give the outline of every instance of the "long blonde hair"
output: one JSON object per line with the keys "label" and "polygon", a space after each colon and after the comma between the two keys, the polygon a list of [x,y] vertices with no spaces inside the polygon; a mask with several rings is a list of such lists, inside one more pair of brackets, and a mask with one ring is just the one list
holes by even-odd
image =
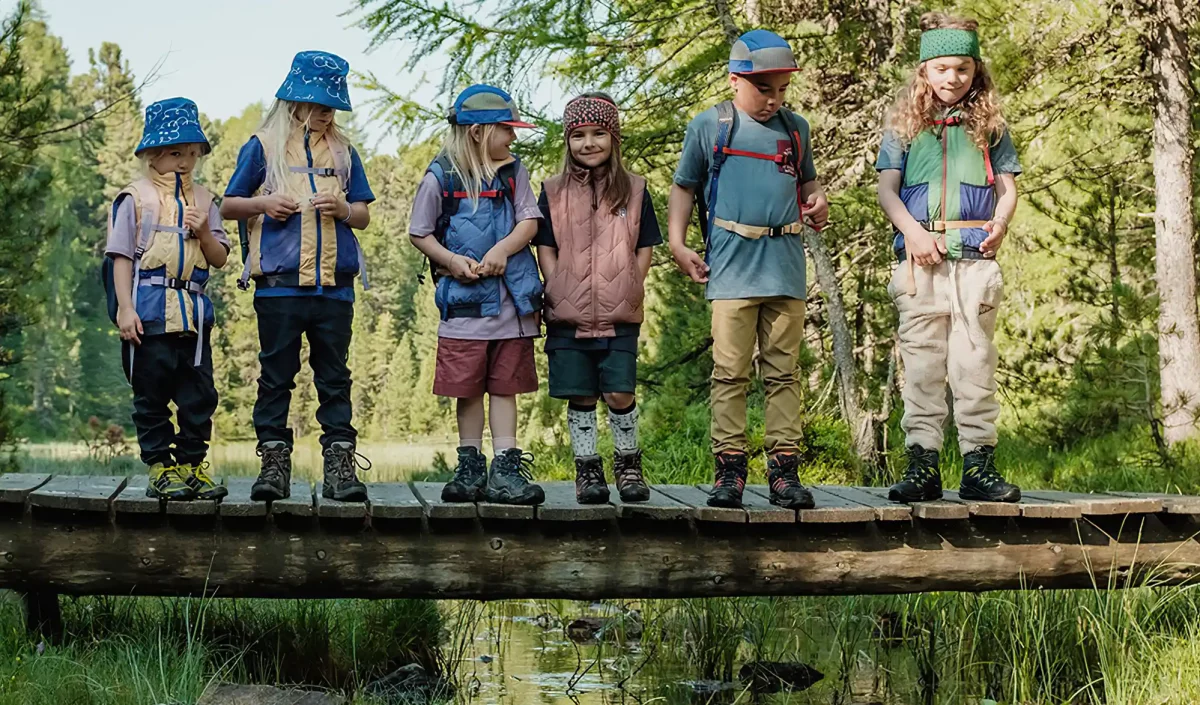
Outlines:
{"label": "long blonde hair", "polygon": [[[922,62],[901,90],[885,121],[885,128],[897,136],[906,147],[935,120],[941,118],[944,107],[937,99],[926,74],[926,64]],[[998,95],[986,66],[982,60],[975,60],[976,70],[973,82],[968,92],[956,106],[962,113],[965,128],[973,143],[981,149],[986,149],[1000,137],[1006,128]],[[976,31],[979,22],[931,11],[920,18],[920,29],[924,31],[935,29],[959,29]]]}
{"label": "long blonde hair", "polygon": [[[477,208],[483,183],[490,183],[497,175],[497,166],[490,157],[487,145],[498,126],[496,124],[474,125],[456,125],[451,126],[444,140],[442,152],[448,159],[469,197],[473,208]],[[479,127],[478,137],[473,136],[470,130],[474,127]]]}
{"label": "long blonde hair", "polygon": [[[264,184],[271,183],[278,189],[288,183],[289,171],[286,156],[288,140],[295,129],[301,126],[307,126],[307,119],[299,120],[298,113],[307,104],[299,102],[276,99],[269,109],[257,131],[263,144],[267,162]],[[350,142],[337,126],[335,110],[335,116],[324,133],[331,148],[349,148]]]}

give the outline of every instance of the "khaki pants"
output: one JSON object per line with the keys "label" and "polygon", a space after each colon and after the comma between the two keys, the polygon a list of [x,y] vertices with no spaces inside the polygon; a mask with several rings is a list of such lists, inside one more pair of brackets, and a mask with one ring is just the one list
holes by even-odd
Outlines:
{"label": "khaki pants", "polygon": [[757,342],[766,396],[765,420],[766,424],[765,445],[768,453],[797,451],[802,437],[800,418],[800,386],[796,371],[797,360],[803,337],[805,304],[803,300],[781,297],[712,301],[713,369],[711,395],[712,422],[711,434],[714,453],[746,450],[747,390],[751,378],[753,353]]}
{"label": "khaki pants", "polygon": [[899,348],[904,367],[905,379],[902,395],[905,410],[901,424],[908,444],[941,451],[943,443],[943,431],[947,417],[946,384],[950,385],[960,447],[965,454],[981,445],[995,445],[997,440],[996,423],[1000,407],[996,399],[998,351],[993,341],[999,304],[1003,297],[1003,282],[1000,267],[993,259],[944,261],[933,267],[912,266],[916,295],[907,295],[910,267],[904,262],[894,271],[889,290],[899,310]]}

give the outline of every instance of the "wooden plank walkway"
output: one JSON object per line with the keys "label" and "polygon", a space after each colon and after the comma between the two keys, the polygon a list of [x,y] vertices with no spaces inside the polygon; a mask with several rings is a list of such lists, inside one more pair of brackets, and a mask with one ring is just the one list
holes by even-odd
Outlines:
{"label": "wooden plank walkway", "polygon": [[707,507],[708,485],[655,485],[648,502],[623,504],[614,488],[609,504],[578,506],[572,482],[545,482],[546,502],[536,507],[441,502],[441,483],[370,483],[368,503],[345,503],[323,499],[320,485],[294,478],[290,498],[269,504],[249,501],[251,477],[219,478],[230,493],[221,501],[169,503],[145,497],[145,477],[51,476],[43,474],[0,475],[0,587],[40,593],[324,597],[569,598],[890,593],[932,590],[981,590],[1028,587],[1087,587],[1113,579],[1127,585],[1150,574],[1163,583],[1189,581],[1200,569],[1200,498],[1158,494],[1103,493],[1085,494],[1030,489],[1021,504],[974,503],[949,490],[942,500],[908,505],[889,502],[885,488],[814,486],[815,508],[796,511],[773,506],[766,486],[748,485],[742,509]]}

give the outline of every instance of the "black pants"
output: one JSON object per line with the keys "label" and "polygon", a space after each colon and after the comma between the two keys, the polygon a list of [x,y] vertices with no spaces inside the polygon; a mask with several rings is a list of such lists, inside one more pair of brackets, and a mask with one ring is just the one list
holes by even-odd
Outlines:
{"label": "black pants", "polygon": [[[196,336],[175,333],[142,337],[142,342],[134,349],[132,380],[134,412],[132,418],[136,428],[143,462],[147,464],[198,464],[206,457],[212,430],[212,417],[218,402],[213,376],[211,349],[208,334],[204,339],[201,366],[194,366]],[[178,431],[172,421],[171,402],[175,402]],[[126,361],[133,346],[126,344],[123,351]]]}
{"label": "black pants", "polygon": [[321,445],[327,449],[332,442],[356,442],[357,433],[352,425],[351,376],[347,363],[353,320],[353,303],[317,296],[313,297],[256,297],[254,304],[258,322],[261,371],[253,417],[258,443],[283,441],[290,447],[293,443],[293,431],[287,424],[291,395],[301,364],[301,335],[307,338],[310,350],[309,363],[313,371],[319,404],[316,417],[322,428]]}

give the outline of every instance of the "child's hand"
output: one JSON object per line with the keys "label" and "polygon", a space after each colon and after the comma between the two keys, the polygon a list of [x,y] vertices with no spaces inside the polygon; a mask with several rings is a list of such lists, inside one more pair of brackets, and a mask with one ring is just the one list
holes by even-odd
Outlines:
{"label": "child's hand", "polygon": [[829,216],[829,203],[823,192],[817,191],[809,195],[802,209],[802,217],[808,219],[814,230],[822,230],[828,222]]}
{"label": "child's hand", "polygon": [[462,255],[454,255],[449,262],[447,268],[450,276],[463,283],[475,281],[479,279],[479,274],[476,272],[480,265],[472,259]]}
{"label": "child's hand", "polygon": [[927,232],[923,231],[919,234],[904,234],[905,248],[915,263],[921,266],[932,266],[941,262],[947,251],[943,242]]}
{"label": "child's hand", "polygon": [[698,253],[686,247],[682,247],[677,250],[673,249],[672,254],[678,267],[693,281],[697,283],[707,283],[709,267]]}
{"label": "child's hand", "polygon": [[136,312],[130,308],[121,307],[118,311],[117,322],[121,339],[132,342],[136,345],[140,345],[140,335],[144,334],[142,323]]}
{"label": "child's hand", "polygon": [[993,258],[1002,244],[1007,232],[1007,221],[1002,218],[994,218],[986,223],[982,228],[989,233],[988,237],[981,243],[980,248],[981,253],[986,257]]}
{"label": "child's hand", "polygon": [[487,252],[482,260],[479,272],[482,277],[502,276],[505,272],[507,267],[508,256],[499,250],[499,246],[495,246]]}
{"label": "child's hand", "polygon": [[279,221],[285,221],[293,214],[299,211],[299,206],[293,199],[281,194],[271,194],[259,197],[263,212],[268,216]]}
{"label": "child's hand", "polygon": [[312,198],[312,203],[317,211],[324,215],[328,214],[337,220],[343,220],[350,216],[350,208],[348,203],[343,199],[331,194],[318,194]]}
{"label": "child's hand", "polygon": [[194,233],[200,232],[207,229],[208,214],[193,206],[187,206],[184,213],[183,222],[183,226]]}

